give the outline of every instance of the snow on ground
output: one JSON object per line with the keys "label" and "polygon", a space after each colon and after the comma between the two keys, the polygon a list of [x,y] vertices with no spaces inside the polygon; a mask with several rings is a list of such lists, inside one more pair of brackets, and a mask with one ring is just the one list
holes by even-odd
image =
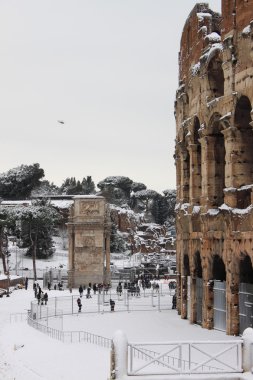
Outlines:
{"label": "snow on ground", "polygon": [[[7,380],[59,380],[77,380],[84,378],[91,380],[106,380],[109,376],[110,355],[108,349],[85,343],[68,344],[57,341],[30,327],[26,321],[10,323],[10,313],[25,313],[34,297],[32,289],[32,283],[30,279],[28,290],[22,289],[14,290],[9,297],[0,298],[0,355],[1,359],[0,366],[0,380]],[[80,315],[64,316],[64,329],[75,330],[83,330],[106,337],[111,338],[116,330],[120,329],[126,332],[129,341],[159,341],[195,339],[200,340],[224,340],[235,339],[217,331],[210,331],[194,325],[190,325],[187,321],[181,320],[175,310],[144,312],[120,312],[116,309],[114,313],[96,314],[98,313],[87,314],[82,312]],[[49,291],[49,298],[70,295],[69,291],[53,291]],[[96,296],[88,300],[83,300],[84,309],[88,307],[88,303],[97,302]],[[74,289],[72,294],[77,295],[78,291]]]}
{"label": "snow on ground", "polygon": [[[14,290],[9,297],[0,298],[0,380],[77,380],[81,379],[96,380],[105,380],[109,379],[110,363],[110,354],[109,349],[86,343],[77,343],[71,344],[63,343],[51,338],[29,326],[25,320],[10,323],[10,313],[26,313],[34,299],[32,288],[32,280],[29,280],[28,290],[22,289]],[[65,316],[63,321],[64,329],[85,331],[100,335],[111,339],[116,330],[123,330],[127,335],[129,341],[142,342],[147,341],[192,340],[231,340],[236,338],[227,336],[223,332],[203,329],[199,326],[190,325],[188,321],[180,319],[175,310],[144,312],[117,312],[117,301],[115,313],[96,313],[88,314],[83,312],[79,315]],[[46,262],[38,259],[37,267],[41,269],[52,266],[57,268],[62,264],[67,265],[66,251],[58,250],[58,254]],[[48,297],[70,296],[69,290],[59,291],[51,290]],[[94,297],[88,300],[83,299],[83,311],[88,307],[88,303],[96,303],[98,299]],[[22,256],[24,267],[31,269],[32,265],[31,259]],[[14,253],[11,257],[14,266],[16,261],[21,263]],[[243,378],[252,379],[253,375],[248,374]],[[77,289],[73,289],[72,295],[78,295]],[[17,320],[21,320],[21,315],[17,315]],[[227,376],[223,379],[232,379]]]}

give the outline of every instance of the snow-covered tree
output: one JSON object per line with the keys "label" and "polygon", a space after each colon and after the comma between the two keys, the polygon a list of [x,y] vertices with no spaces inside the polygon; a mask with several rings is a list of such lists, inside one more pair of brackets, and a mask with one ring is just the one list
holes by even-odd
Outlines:
{"label": "snow-covered tree", "polygon": [[174,189],[166,189],[168,190],[164,190],[163,193],[166,199],[167,203],[168,213],[167,212],[166,222],[171,225],[174,225],[175,223],[175,214],[176,196],[176,190]]}
{"label": "snow-covered tree", "polygon": [[131,186],[133,182],[133,181],[127,177],[121,176],[109,176],[111,177],[107,177],[102,181],[100,181],[97,185],[97,186],[100,190],[101,191],[97,194],[103,196],[106,198],[107,202],[113,204],[117,205],[122,206],[125,204],[129,205],[130,201]]}
{"label": "snow-covered tree", "polygon": [[45,180],[43,181],[41,181],[41,183],[31,191],[31,197],[41,197],[46,196],[55,195],[59,194],[59,188],[52,182],[51,184],[49,181]]}
{"label": "snow-covered tree", "polygon": [[0,197],[7,199],[25,199],[29,197],[32,190],[34,188],[40,184],[40,180],[44,175],[44,170],[40,168],[40,164],[36,163],[32,165],[22,165],[18,167],[11,169],[5,173],[0,174]]}
{"label": "snow-covered tree", "polygon": [[22,207],[18,206],[12,208],[9,212],[11,214],[12,219],[19,220],[21,221],[21,237],[24,247],[27,247],[27,255],[31,255],[33,260],[34,279],[37,280],[36,267],[36,258],[45,258],[52,255],[54,253],[52,236],[54,227],[57,222],[59,222],[60,214],[50,205],[50,201],[45,199],[33,201],[30,206]]}
{"label": "snow-covered tree", "polygon": [[122,232],[121,234],[116,225],[117,224],[112,223],[111,227],[110,244],[110,251],[114,253],[125,252],[127,248],[127,244],[125,239],[124,238]]}
{"label": "snow-covered tree", "polygon": [[86,178],[84,177],[81,184],[82,186],[82,194],[87,195],[91,194],[95,194],[96,193],[95,189],[95,185],[93,181],[91,176],[87,176]]}
{"label": "snow-covered tree", "polygon": [[134,192],[140,191],[142,190],[146,190],[147,188],[145,184],[137,182],[133,182],[131,186],[131,190]]}

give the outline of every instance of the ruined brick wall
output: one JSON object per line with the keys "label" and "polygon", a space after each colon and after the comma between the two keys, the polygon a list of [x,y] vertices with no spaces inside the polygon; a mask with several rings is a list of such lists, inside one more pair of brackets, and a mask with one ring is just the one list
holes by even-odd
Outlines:
{"label": "ruined brick wall", "polygon": [[[226,330],[228,334],[238,334],[240,329],[239,316],[240,283],[253,283],[253,191],[253,132],[252,128],[253,78],[253,0],[222,0],[222,15],[211,11],[206,3],[202,3],[195,6],[187,19],[182,32],[179,59],[179,86],[176,94],[175,109],[177,134],[176,138],[175,157],[177,173],[177,215],[176,220],[177,236],[178,304],[178,310],[183,318],[188,318],[194,323],[200,317],[202,326],[208,328],[216,327],[213,306],[214,302],[213,281],[226,281]],[[203,295],[198,299],[197,284],[199,278],[203,285]],[[203,305],[201,310],[198,309],[198,302]],[[190,288],[186,283],[189,276]],[[186,292],[191,290],[191,298]]]}

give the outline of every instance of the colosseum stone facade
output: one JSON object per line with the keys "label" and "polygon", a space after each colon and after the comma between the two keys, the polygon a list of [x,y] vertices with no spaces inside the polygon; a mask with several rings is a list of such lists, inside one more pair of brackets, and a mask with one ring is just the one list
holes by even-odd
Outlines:
{"label": "colosseum stone facade", "polygon": [[179,57],[179,85],[176,95],[175,107],[176,127],[176,140],[175,157],[177,173],[177,204],[176,208],[178,289],[177,296],[178,311],[182,318],[188,318],[191,323],[199,323],[205,328],[222,330],[231,335],[237,335],[253,323],[253,127],[253,0],[222,0],[221,14],[212,11],[206,3],[196,4],[186,21],[182,33]]}

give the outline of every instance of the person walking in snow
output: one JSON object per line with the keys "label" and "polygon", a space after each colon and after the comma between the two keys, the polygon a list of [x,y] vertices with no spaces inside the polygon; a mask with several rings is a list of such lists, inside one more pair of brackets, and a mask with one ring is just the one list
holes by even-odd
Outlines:
{"label": "person walking in snow", "polygon": [[81,298],[83,295],[83,288],[81,284],[79,287],[79,294]]}
{"label": "person walking in snow", "polygon": [[172,298],[172,309],[176,309],[176,293],[175,293]]}
{"label": "person walking in snow", "polygon": [[78,310],[78,312],[81,312],[82,306],[81,300],[79,297],[77,300]]}
{"label": "person walking in snow", "polygon": [[49,294],[45,293],[43,298],[45,302],[45,305],[47,305],[48,299],[48,295]]}
{"label": "person walking in snow", "polygon": [[95,282],[93,285],[93,291],[96,296],[97,289],[97,286]]}
{"label": "person walking in snow", "polygon": [[110,303],[111,311],[114,311],[115,305],[115,301],[111,299],[110,298]]}
{"label": "person walking in snow", "polygon": [[92,298],[90,292],[91,294],[91,289],[90,285],[87,289],[86,299],[87,298]]}

